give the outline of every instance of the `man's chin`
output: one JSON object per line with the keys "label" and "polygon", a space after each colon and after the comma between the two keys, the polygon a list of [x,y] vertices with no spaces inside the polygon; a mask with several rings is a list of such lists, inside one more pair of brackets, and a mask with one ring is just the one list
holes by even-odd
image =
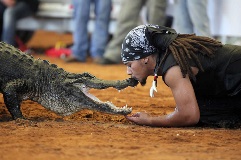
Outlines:
{"label": "man's chin", "polygon": [[133,78],[139,82],[142,86],[145,86],[147,81],[147,77],[143,79],[139,80],[139,79],[135,77],[131,77]]}
{"label": "man's chin", "polygon": [[146,79],[143,79],[145,80],[139,81],[141,85],[141,86],[145,86],[146,84]]}

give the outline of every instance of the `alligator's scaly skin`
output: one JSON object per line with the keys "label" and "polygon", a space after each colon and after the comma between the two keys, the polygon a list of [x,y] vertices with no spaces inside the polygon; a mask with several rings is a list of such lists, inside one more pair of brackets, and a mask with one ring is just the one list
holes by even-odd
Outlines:
{"label": "alligator's scaly skin", "polygon": [[124,107],[120,108],[115,106],[109,102],[101,102],[95,96],[94,98],[87,92],[89,88],[102,89],[113,87],[120,90],[129,86],[135,87],[138,83],[138,82],[132,78],[120,81],[102,80],[88,73],[76,74],[67,72],[61,68],[59,68],[54,64],[49,64],[49,62],[45,60],[37,60],[15,48],[14,47],[3,42],[0,42],[0,91],[3,95],[6,106],[14,119],[23,118],[20,108],[21,101],[29,99],[37,102],[46,108],[60,115],[66,116],[85,108],[113,114],[121,114],[125,115],[131,113],[131,108]]}

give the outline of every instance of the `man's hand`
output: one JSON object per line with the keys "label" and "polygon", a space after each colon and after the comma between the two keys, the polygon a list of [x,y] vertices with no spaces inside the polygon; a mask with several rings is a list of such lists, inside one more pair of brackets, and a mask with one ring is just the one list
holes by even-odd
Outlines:
{"label": "man's hand", "polygon": [[146,113],[142,112],[138,112],[134,114],[133,114],[130,116],[125,116],[126,118],[127,119],[139,125],[147,125],[151,126],[151,117]]}
{"label": "man's hand", "polygon": [[1,0],[5,6],[6,4],[7,7],[11,7],[15,5],[16,4],[16,0]]}

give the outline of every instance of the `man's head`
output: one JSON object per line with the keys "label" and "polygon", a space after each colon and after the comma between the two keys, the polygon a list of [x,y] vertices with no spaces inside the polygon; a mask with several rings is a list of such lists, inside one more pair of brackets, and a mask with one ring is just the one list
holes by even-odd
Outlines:
{"label": "man's head", "polygon": [[141,25],[133,29],[128,33],[123,41],[122,45],[122,49],[121,56],[123,63],[127,65],[127,74],[131,75],[132,77],[136,79],[143,85],[145,85],[147,77],[151,75],[154,75],[154,70],[157,70],[156,67],[159,62],[158,55],[163,52],[165,52],[166,49],[171,42],[175,39],[177,35],[175,31],[173,29],[160,26],[156,25],[146,24],[148,25]]}
{"label": "man's head", "polygon": [[[145,33],[146,31],[146,25],[140,25],[129,32],[123,41],[122,46],[122,48],[121,57],[124,64],[127,65],[127,73],[137,80],[142,84],[140,85],[144,85],[146,84],[146,80],[148,76],[153,74],[153,72],[153,68],[149,69],[151,64],[152,63],[148,63],[149,59],[149,56],[153,54],[158,52],[158,49],[151,44],[147,38]],[[150,73],[148,72],[152,72],[152,73]]]}

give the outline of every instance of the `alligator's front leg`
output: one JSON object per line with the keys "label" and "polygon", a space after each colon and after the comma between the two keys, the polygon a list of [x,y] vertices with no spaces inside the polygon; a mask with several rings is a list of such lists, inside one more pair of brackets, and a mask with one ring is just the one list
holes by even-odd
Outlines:
{"label": "alligator's front leg", "polygon": [[20,109],[20,103],[17,99],[17,96],[15,95],[11,95],[11,93],[4,93],[4,100],[7,108],[11,115],[13,119],[19,119],[17,118],[23,119],[24,119],[24,118]]}
{"label": "alligator's front leg", "polygon": [[24,118],[20,109],[20,104],[22,100],[20,99],[18,94],[17,91],[21,88],[23,87],[23,83],[20,81],[15,81],[7,83],[3,89],[3,96],[5,104],[13,119],[19,119],[17,118],[23,119],[25,119]]}

